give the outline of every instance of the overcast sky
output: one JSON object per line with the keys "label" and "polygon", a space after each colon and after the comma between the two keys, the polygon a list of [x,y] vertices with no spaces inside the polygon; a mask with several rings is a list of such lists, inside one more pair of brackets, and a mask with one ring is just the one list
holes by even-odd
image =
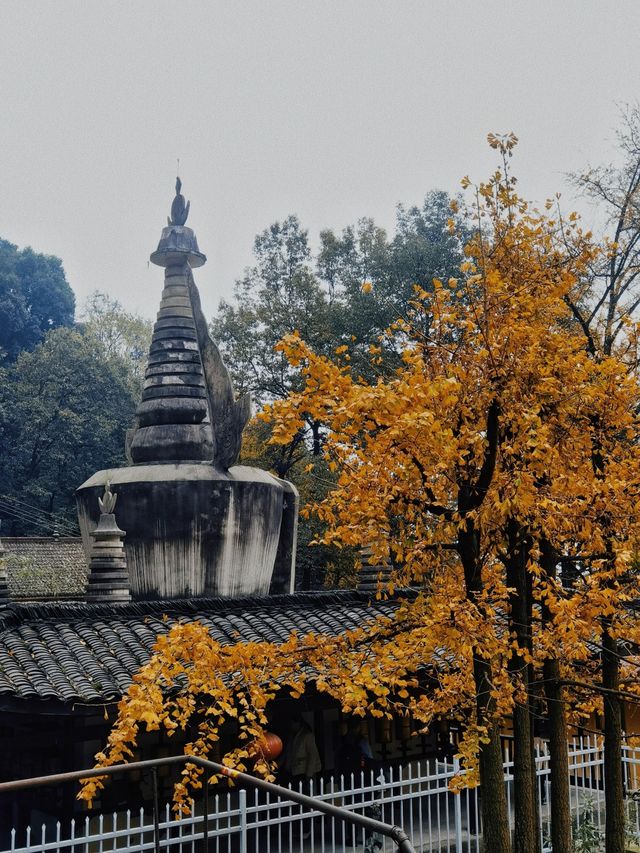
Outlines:
{"label": "overcast sky", "polygon": [[614,158],[619,104],[640,98],[640,5],[637,0],[438,1],[375,0],[227,0],[76,0],[0,0],[0,101],[3,113],[0,134],[0,237],[60,256],[80,304],[95,288],[110,293],[129,308],[153,317],[162,287],[162,270],[146,263],[169,213],[178,156],[184,193],[192,204],[190,222],[209,263],[195,274],[209,315],[250,262],[254,235],[275,220],[297,212],[314,241],[323,227],[341,228],[367,214],[392,230],[396,202],[419,203],[430,188],[456,191],[463,174],[482,180],[496,163],[484,140],[488,131],[514,131],[520,139],[515,166],[523,193],[537,200],[567,188],[563,173]]}

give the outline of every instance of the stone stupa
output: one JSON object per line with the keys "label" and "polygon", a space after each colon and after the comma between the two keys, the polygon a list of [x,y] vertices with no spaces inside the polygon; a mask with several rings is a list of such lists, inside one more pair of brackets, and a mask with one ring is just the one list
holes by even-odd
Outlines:
{"label": "stone stupa", "polygon": [[142,397],[133,428],[126,437],[129,466],[96,473],[76,491],[80,526],[87,554],[91,548],[91,536],[99,521],[98,500],[108,482],[118,496],[118,523],[126,533],[125,547],[131,594],[134,599],[260,595],[293,590],[298,497],[294,486],[259,469],[236,465],[244,428],[252,412],[248,395],[236,401],[231,380],[218,349],[210,337],[191,270],[204,264],[207,258],[200,252],[194,232],[185,225],[189,210],[178,179],[170,217],[150,261],[165,268],[164,288],[152,337]]}

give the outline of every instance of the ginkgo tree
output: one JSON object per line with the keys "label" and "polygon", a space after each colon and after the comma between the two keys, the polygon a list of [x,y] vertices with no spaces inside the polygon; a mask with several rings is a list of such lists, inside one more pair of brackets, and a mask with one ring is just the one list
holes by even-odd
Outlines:
{"label": "ginkgo tree", "polygon": [[[100,766],[128,759],[142,726],[174,732],[195,724],[197,735],[185,747],[188,754],[208,754],[229,717],[238,721],[238,746],[223,759],[228,766],[244,768],[268,721],[269,702],[284,689],[299,698],[310,679],[317,690],[333,696],[347,713],[377,716],[410,715],[417,730],[445,717],[460,720],[464,730],[459,750],[464,770],[458,784],[481,784],[485,849],[503,853],[512,850],[499,735],[506,721],[513,718],[515,738],[516,852],[539,850],[532,751],[531,710],[534,683],[547,671],[558,691],[551,701],[562,705],[576,666],[591,666],[590,645],[603,619],[629,622],[624,605],[637,591],[632,563],[640,464],[635,444],[638,393],[634,378],[614,356],[592,359],[566,300],[600,251],[574,218],[564,221],[533,209],[518,196],[507,166],[516,137],[488,138],[502,156],[502,168],[477,188],[464,181],[473,198],[464,216],[473,233],[459,275],[425,290],[417,286],[411,310],[386,332],[403,355],[396,374],[365,380],[351,369],[348,347],[340,345],[332,358],[317,353],[294,333],[278,345],[303,378],[302,389],[267,408],[275,442],[288,443],[310,417],[328,425],[324,453],[337,478],[335,488],[313,509],[325,527],[323,542],[371,549],[372,560],[391,562],[394,574],[381,595],[395,595],[395,614],[339,636],[292,636],[285,644],[249,643],[221,646],[198,624],[178,625],[163,637],[120,704],[118,720],[98,761]],[[590,567],[580,582],[564,585],[556,570],[559,559]],[[190,784],[198,784],[199,770],[189,765],[177,789],[177,806],[183,808]],[[555,816],[554,849],[568,849],[566,815]],[[599,440],[612,461],[603,472],[593,467],[593,447]],[[381,347],[370,346],[371,374],[374,378]],[[86,784],[82,795],[91,799],[101,781]],[[269,773],[268,763],[257,760],[255,771]]]}

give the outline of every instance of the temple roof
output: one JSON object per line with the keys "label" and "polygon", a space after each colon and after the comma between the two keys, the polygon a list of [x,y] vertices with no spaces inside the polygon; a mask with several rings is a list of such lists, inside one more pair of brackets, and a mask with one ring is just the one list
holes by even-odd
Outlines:
{"label": "temple roof", "polygon": [[104,605],[82,603],[25,605],[13,603],[0,611],[0,698],[52,700],[96,704],[115,701],[125,692],[135,673],[148,659],[157,636],[166,633],[178,621],[201,621],[216,640],[231,644],[239,640],[284,642],[293,630],[302,634],[312,632],[338,633],[358,627],[378,615],[391,615],[397,605],[394,601],[376,602],[366,593],[355,591],[337,591],[236,599],[183,599]]}

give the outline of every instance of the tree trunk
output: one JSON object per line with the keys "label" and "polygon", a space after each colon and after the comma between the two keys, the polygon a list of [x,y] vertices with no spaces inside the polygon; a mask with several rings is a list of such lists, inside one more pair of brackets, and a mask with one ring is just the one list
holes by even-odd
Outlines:
{"label": "tree trunk", "polygon": [[[611,692],[604,695],[604,770],[606,815],[605,820],[605,853],[625,853],[625,822],[623,792],[622,746],[622,700]],[[619,661],[616,641],[609,632],[609,620],[603,620],[602,643],[602,686],[608,691],[619,691]]]}
{"label": "tree trunk", "polygon": [[536,771],[533,750],[533,734],[530,707],[532,693],[530,681],[531,669],[527,664],[523,653],[531,647],[531,621],[530,586],[527,569],[528,539],[526,532],[515,520],[511,520],[507,527],[509,552],[506,564],[507,585],[513,590],[510,595],[509,632],[515,638],[518,648],[513,650],[509,663],[509,669],[516,689],[526,695],[516,698],[513,714],[514,752],[513,788],[514,800],[514,853],[540,853],[540,841],[536,789]]}
{"label": "tree trunk", "polygon": [[514,808],[514,853],[537,853],[540,849],[540,835],[537,823],[536,790],[534,785],[535,765],[531,749],[532,739],[531,721],[528,704],[518,703],[514,706],[513,718],[514,740],[514,781],[513,786]]}
{"label": "tree trunk", "polygon": [[564,694],[560,677],[560,666],[557,659],[545,660],[543,667],[549,724],[550,784],[551,789],[550,804],[552,850],[559,851],[571,851],[571,822],[568,747],[568,730]]}
{"label": "tree trunk", "polygon": [[[533,823],[536,834],[534,852],[542,853],[541,820],[539,790],[539,780],[537,775],[535,726],[535,722],[539,717],[540,696],[536,682],[536,672],[533,663],[529,663],[527,667],[527,678],[529,729],[530,736],[529,747],[529,753],[531,757],[531,782],[533,790]],[[532,660],[533,654],[533,577],[527,570],[525,576],[527,592],[527,623],[529,627],[527,639],[527,647]]]}
{"label": "tree trunk", "polygon": [[483,850],[487,853],[512,853],[511,837],[504,776],[503,757],[499,722],[486,720],[491,711],[492,701],[490,697],[491,683],[491,667],[487,661],[476,659],[474,663],[474,675],[477,694],[477,716],[479,725],[487,725],[489,742],[482,745],[479,758],[480,784],[480,799],[482,822]]}
{"label": "tree trunk", "polygon": [[[495,701],[492,697],[492,681],[491,662],[481,657],[479,650],[474,651],[473,675],[476,693],[476,716],[478,724],[487,727],[488,742],[481,745],[479,761],[481,813],[482,818],[483,848],[487,853],[511,853],[510,829],[505,786],[499,723],[494,716]],[[480,536],[472,520],[468,519],[464,528],[459,531],[458,551],[463,565],[467,598],[475,603],[478,595],[482,590],[482,582],[480,560]]]}
{"label": "tree trunk", "polygon": [[[550,658],[543,663],[543,670],[549,727],[550,782],[551,788],[550,807],[552,850],[557,851],[568,851],[572,849],[568,747],[568,731],[564,693],[561,680],[560,665],[557,659]],[[548,541],[544,540],[541,544],[542,558],[541,563],[548,579],[556,578],[557,555]],[[551,615],[543,602],[542,609],[543,621],[548,624],[551,620]]]}

